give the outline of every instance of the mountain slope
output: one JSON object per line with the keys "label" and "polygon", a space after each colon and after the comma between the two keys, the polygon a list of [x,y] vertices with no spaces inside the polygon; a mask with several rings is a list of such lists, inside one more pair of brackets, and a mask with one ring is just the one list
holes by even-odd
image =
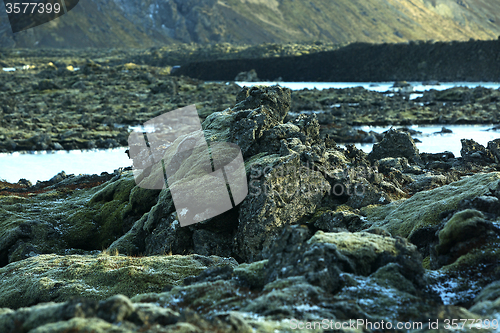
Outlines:
{"label": "mountain slope", "polygon": [[333,1],[315,0],[86,0],[80,2],[71,12],[47,24],[15,34],[11,32],[5,12],[0,10],[0,47],[133,47],[137,48],[157,46],[177,42],[190,42],[205,43],[222,42],[241,43],[330,41],[335,43],[362,42],[401,42],[409,40],[443,40],[493,39],[500,34],[500,0],[337,0]]}

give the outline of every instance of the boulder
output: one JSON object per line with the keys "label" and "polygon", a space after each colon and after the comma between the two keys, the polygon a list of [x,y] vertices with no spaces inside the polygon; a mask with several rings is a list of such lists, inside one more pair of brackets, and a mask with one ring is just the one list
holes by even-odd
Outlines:
{"label": "boulder", "polygon": [[372,151],[368,156],[368,159],[373,162],[382,159],[392,157],[394,158],[403,157],[412,162],[415,163],[420,161],[419,152],[412,138],[408,133],[394,130],[395,129],[391,129],[385,133],[384,138],[381,142],[374,144]]}
{"label": "boulder", "polygon": [[[491,150],[486,149],[485,147],[478,143],[473,140],[461,139],[462,148],[460,152],[462,157],[465,161],[470,162],[480,163],[484,165],[489,164],[495,161],[495,158]],[[491,147],[495,150],[493,144]]]}
{"label": "boulder", "polygon": [[457,213],[446,223],[443,229],[439,233],[439,243],[436,249],[437,254],[443,254],[448,252],[451,247],[455,246],[459,243],[485,233],[487,230],[487,224],[484,216],[480,211],[469,209]]}
{"label": "boulder", "polygon": [[237,237],[238,256],[251,261],[263,259],[262,254],[270,247],[286,226],[295,223],[305,216],[313,213],[319,207],[324,196],[330,192],[330,185],[319,171],[312,170],[301,165],[299,154],[292,154],[287,156],[263,159],[252,164],[251,168],[254,173],[250,178],[249,187],[249,195],[242,203],[239,210]]}
{"label": "boulder", "polygon": [[337,250],[343,255],[350,259],[353,264],[355,274],[368,275],[375,272],[379,268],[390,262],[397,263],[401,274],[418,285],[423,283],[422,278],[424,272],[421,261],[422,259],[416,247],[403,238],[396,238],[365,232],[359,232],[351,233],[347,232],[331,233],[325,233],[319,230],[312,238],[308,240],[308,244],[319,244],[326,243],[336,245]]}

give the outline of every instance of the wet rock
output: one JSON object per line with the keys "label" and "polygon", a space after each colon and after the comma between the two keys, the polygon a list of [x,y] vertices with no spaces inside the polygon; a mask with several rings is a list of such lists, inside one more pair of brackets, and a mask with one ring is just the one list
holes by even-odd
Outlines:
{"label": "wet rock", "polygon": [[448,134],[453,133],[453,131],[445,127],[442,127],[441,131],[437,132],[432,133],[434,134]]}
{"label": "wet rock", "polygon": [[374,145],[372,152],[368,155],[368,159],[373,162],[374,161],[390,157],[405,157],[410,161],[414,163],[418,162],[420,159],[418,149],[417,149],[413,140],[409,134],[391,129],[385,134],[384,138],[381,142]]}

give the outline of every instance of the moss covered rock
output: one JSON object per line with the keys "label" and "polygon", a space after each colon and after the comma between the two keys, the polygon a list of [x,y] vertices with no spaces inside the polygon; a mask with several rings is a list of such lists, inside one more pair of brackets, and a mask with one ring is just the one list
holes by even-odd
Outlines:
{"label": "moss covered rock", "polygon": [[159,292],[167,286],[181,284],[184,278],[201,273],[206,268],[216,266],[234,266],[238,264],[233,259],[229,259],[212,256],[206,257],[197,255],[185,256],[128,257],[120,255],[113,256],[105,254],[91,256],[73,255],[64,256],[52,255],[41,255],[10,264],[0,269],[0,279],[5,282],[1,285],[0,306],[14,308],[36,304],[40,302],[59,301],[64,301],[76,296],[100,300],[116,294],[123,294],[130,297],[144,292]]}
{"label": "moss covered rock", "polygon": [[448,210],[456,209],[460,201],[464,199],[471,199],[489,192],[489,186],[500,178],[500,173],[496,172],[478,174],[464,178],[456,182],[431,190],[417,193],[409,199],[394,202],[384,206],[371,206],[363,208],[362,212],[372,224],[375,227],[379,227],[386,228],[391,234],[403,237],[408,237],[417,230],[424,227],[438,224],[440,221],[439,214]]}
{"label": "moss covered rock", "polygon": [[0,196],[0,237],[0,264],[2,265],[43,253],[56,253],[63,254],[69,251],[84,251],[101,250],[107,247],[127,231],[131,226],[130,222],[148,210],[155,203],[158,191],[145,192],[137,189],[130,193],[136,187],[132,172],[122,172],[103,180],[98,176],[72,176],[54,185],[33,189],[33,195],[22,192],[16,195]]}
{"label": "moss covered rock", "polygon": [[439,243],[436,250],[438,253],[445,253],[455,244],[474,237],[483,233],[486,231],[486,223],[484,215],[479,211],[471,209],[467,209],[456,214],[448,221],[443,229],[439,233]]}
{"label": "moss covered rock", "polygon": [[335,244],[339,252],[349,258],[354,263],[357,274],[366,275],[373,273],[380,265],[394,261],[404,268],[402,271],[407,276],[417,280],[419,275],[423,275],[423,270],[421,262],[422,259],[415,246],[404,239],[378,235],[372,233],[364,232],[348,233],[350,232],[326,233],[319,230],[312,238],[308,240],[308,244],[320,244],[322,243]]}

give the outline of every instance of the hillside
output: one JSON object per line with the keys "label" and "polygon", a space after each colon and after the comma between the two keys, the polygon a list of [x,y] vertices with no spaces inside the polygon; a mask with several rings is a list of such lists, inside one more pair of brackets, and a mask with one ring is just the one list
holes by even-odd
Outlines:
{"label": "hillside", "polygon": [[495,39],[500,33],[500,1],[490,0],[338,0],[334,1],[312,0],[91,0],[79,2],[76,8],[60,18],[42,26],[15,34],[11,32],[5,11],[0,11],[0,47],[47,47],[70,48],[93,47],[122,47],[143,48],[181,42],[211,43],[222,42],[253,44],[271,42],[300,42],[323,41],[342,44],[352,42],[402,42],[410,40],[440,40]]}

